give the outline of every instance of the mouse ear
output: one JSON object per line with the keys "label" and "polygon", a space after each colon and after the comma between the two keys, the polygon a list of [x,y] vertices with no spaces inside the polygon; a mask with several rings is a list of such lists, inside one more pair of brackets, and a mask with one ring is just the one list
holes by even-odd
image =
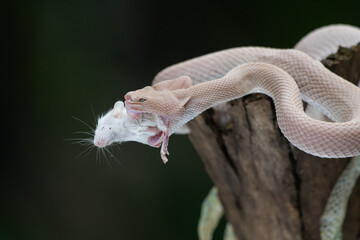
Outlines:
{"label": "mouse ear", "polygon": [[114,113],[114,117],[119,118],[121,117],[124,105],[125,104],[121,101],[117,101],[114,105],[113,112]]}

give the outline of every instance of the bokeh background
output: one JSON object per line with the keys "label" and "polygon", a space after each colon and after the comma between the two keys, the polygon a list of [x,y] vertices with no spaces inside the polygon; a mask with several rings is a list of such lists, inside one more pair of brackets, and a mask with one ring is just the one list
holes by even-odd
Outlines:
{"label": "bokeh background", "polygon": [[[81,154],[85,147],[65,140],[88,137],[75,131],[90,131],[85,125],[73,118],[78,118],[95,128],[95,117],[111,108],[115,101],[123,99],[124,93],[150,84],[154,75],[163,68],[171,64],[206,53],[231,47],[255,45],[284,48],[290,48],[305,34],[315,28],[332,23],[346,23],[360,26],[360,1],[354,0],[331,1],[327,0],[299,1],[274,0],[270,1],[200,1],[90,0],[86,1],[70,0],[11,1],[10,7],[2,7],[5,26],[3,59],[5,70],[3,90],[1,97],[5,122],[2,126],[2,144],[5,153],[1,158],[1,192],[0,239],[75,239],[79,240],[86,239],[197,239],[196,228],[202,201],[212,185],[202,163],[186,136],[171,136],[169,148],[171,154],[169,163],[165,166],[161,162],[158,149],[136,143],[125,143],[111,149],[113,156],[107,155],[108,161],[103,157],[97,159],[95,150]],[[221,239],[221,228],[216,233],[216,239]]]}

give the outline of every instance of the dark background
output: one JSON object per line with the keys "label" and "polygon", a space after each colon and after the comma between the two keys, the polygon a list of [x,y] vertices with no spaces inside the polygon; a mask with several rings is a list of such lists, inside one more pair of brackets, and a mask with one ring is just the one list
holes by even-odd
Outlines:
{"label": "dark background", "polygon": [[[212,184],[201,162],[186,136],[171,136],[169,148],[171,154],[169,163],[165,166],[161,162],[158,149],[136,143],[125,143],[110,149],[119,163],[108,154],[108,164],[103,157],[97,160],[95,150],[77,157],[86,147],[64,140],[88,136],[72,133],[76,131],[88,131],[87,127],[71,117],[77,117],[94,127],[95,123],[92,110],[98,115],[106,111],[127,92],[150,84],[154,75],[166,66],[196,56],[229,47],[255,45],[286,48],[290,48],[306,33],[318,27],[332,23],[346,23],[360,26],[360,1],[242,1],[129,1],[48,1],[14,1],[11,6],[2,8],[5,23],[3,51],[4,80],[8,85],[1,96],[5,122],[2,126],[2,144],[4,152],[1,162],[1,198],[0,239],[196,239],[196,229],[201,203]],[[221,234],[218,230],[217,240]]]}

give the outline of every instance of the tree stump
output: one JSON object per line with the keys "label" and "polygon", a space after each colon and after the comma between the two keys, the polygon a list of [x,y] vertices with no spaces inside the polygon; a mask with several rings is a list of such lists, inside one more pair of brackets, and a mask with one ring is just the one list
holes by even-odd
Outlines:
{"label": "tree stump", "polygon": [[[191,133],[189,137],[203,161],[207,171],[218,190],[220,200],[223,205],[227,221],[231,223],[239,240],[265,239],[320,240],[319,222],[331,190],[349,159],[322,159],[307,154],[293,147],[282,134],[277,124],[273,103],[269,97],[259,94],[255,94],[226,103],[226,111],[220,113],[216,110],[210,109],[199,116],[189,123]],[[322,61],[330,70],[354,83],[360,79],[360,44],[349,49],[339,48],[338,52]],[[348,204],[347,214],[343,227],[343,240],[349,240],[360,239],[360,181],[358,180]],[[225,115],[230,120],[225,127],[217,120],[219,114]]]}

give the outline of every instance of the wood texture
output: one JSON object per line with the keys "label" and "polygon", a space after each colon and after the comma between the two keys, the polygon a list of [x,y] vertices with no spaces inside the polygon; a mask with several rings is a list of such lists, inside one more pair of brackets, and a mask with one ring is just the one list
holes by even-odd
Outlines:
{"label": "wood texture", "polygon": [[[244,98],[229,102],[221,109],[210,109],[189,123],[191,133],[189,137],[203,161],[207,171],[219,191],[219,196],[224,208],[227,220],[233,224],[235,232],[239,240],[265,239],[320,240],[319,220],[331,190],[337,179],[347,163],[349,159],[322,159],[311,156],[293,147],[282,135],[277,125],[273,104],[271,99],[264,95],[255,94]],[[360,80],[360,44],[350,49],[340,48],[338,53],[322,61],[329,69],[353,82]],[[360,181],[358,181],[350,200],[346,219],[343,227],[345,240],[351,240],[360,239]]]}

